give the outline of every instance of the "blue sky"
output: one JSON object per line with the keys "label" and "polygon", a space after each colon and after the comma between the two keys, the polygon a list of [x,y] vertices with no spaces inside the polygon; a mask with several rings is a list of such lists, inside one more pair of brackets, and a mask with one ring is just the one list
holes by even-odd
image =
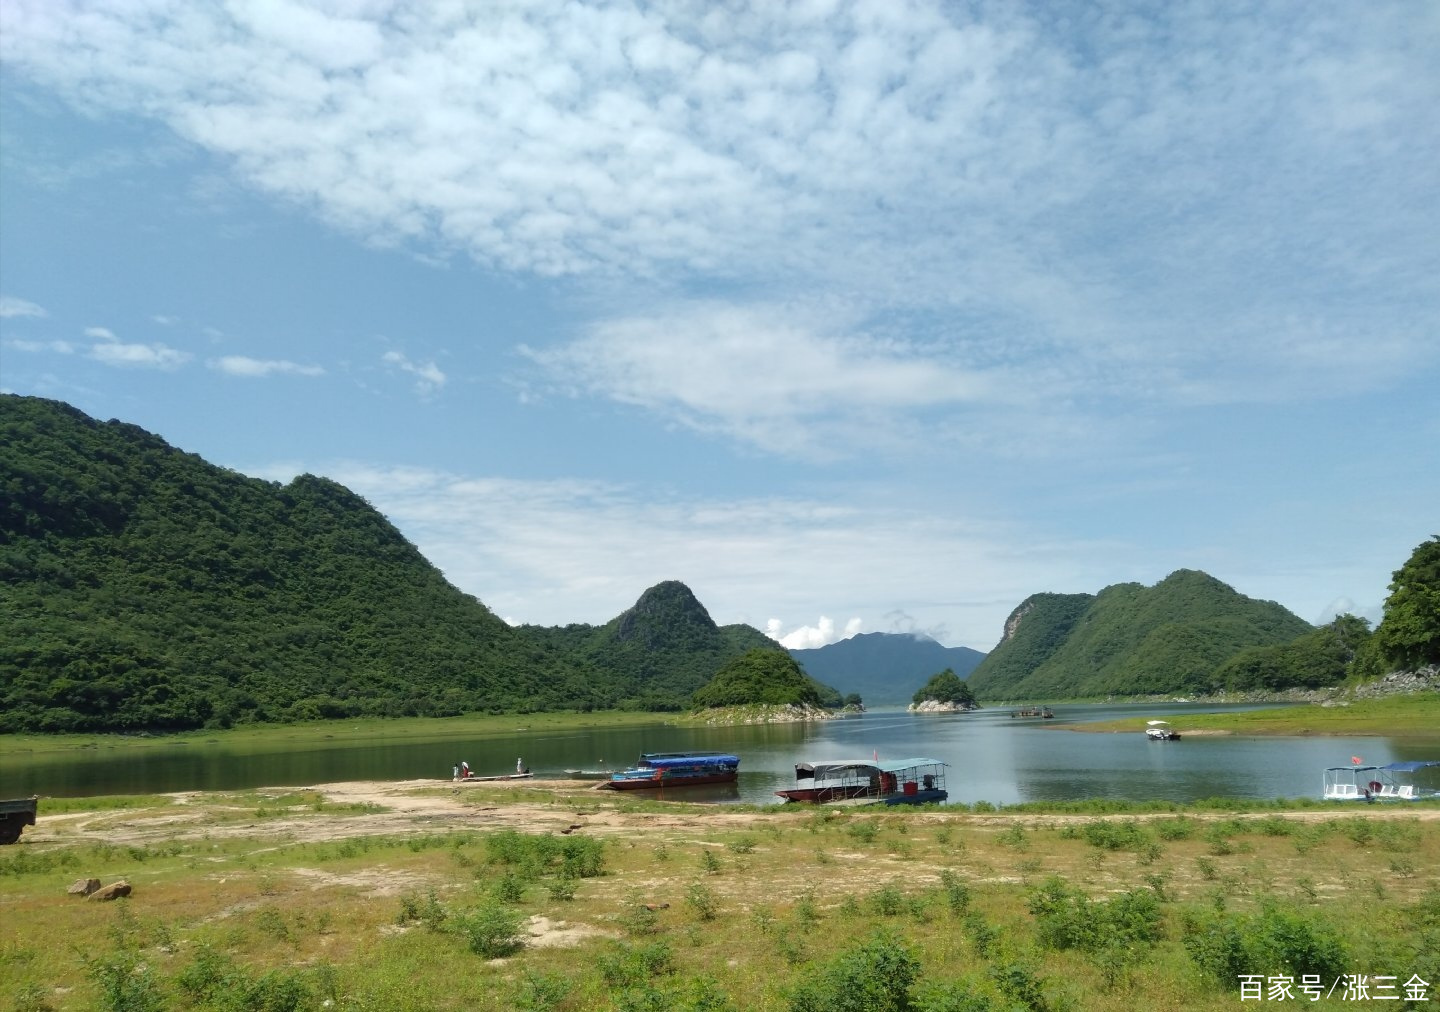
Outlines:
{"label": "blue sky", "polygon": [[685,581],[720,623],[749,622],[793,646],[816,646],[858,631],[910,631],[989,651],[1011,609],[1035,591],[1083,592],[1193,567],[1318,623],[1343,610],[1378,619],[1392,572],[1440,526],[1440,60],[1440,6],[1415,2],[1215,4],[663,3],[111,2],[4,0],[0,24],[0,387],[135,423],[214,463],[281,482],[304,470],[341,480],[384,512],[454,583],[516,623],[605,622],[662,579]]}

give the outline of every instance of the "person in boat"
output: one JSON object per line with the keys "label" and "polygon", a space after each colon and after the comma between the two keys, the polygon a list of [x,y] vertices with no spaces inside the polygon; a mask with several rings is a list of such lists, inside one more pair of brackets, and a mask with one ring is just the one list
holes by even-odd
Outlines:
{"label": "person in boat", "polygon": [[526,770],[523,763],[523,758],[517,757],[515,773],[519,774],[523,774]]}
{"label": "person in boat", "polygon": [[468,762],[462,761],[460,764],[460,775],[463,780],[471,777],[471,771]]}

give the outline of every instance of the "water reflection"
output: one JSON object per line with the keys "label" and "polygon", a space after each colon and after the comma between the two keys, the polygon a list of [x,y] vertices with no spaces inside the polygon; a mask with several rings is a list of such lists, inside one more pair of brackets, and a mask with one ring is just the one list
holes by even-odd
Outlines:
{"label": "water reflection", "polygon": [[347,780],[448,780],[452,766],[464,759],[479,776],[511,772],[520,757],[539,779],[563,777],[566,769],[622,768],[645,751],[715,750],[733,752],[743,757],[739,785],[687,789],[683,795],[696,802],[778,804],[774,791],[792,786],[796,762],[828,759],[933,757],[949,763],[947,782],[952,802],[1111,799],[1190,801],[1210,797],[1319,797],[1323,768],[1348,763],[1350,755],[1362,755],[1367,763],[1440,758],[1440,728],[1430,739],[1395,741],[1377,737],[1290,738],[1192,735],[1174,743],[1149,742],[1139,731],[1121,734],[1068,733],[1064,728],[1078,723],[1127,717],[1169,718],[1183,728],[1184,715],[1242,706],[1064,705],[1053,720],[1009,717],[1009,709],[965,714],[913,714],[884,709],[847,719],[805,724],[688,728],[665,725],[513,734],[469,742],[454,738],[378,738],[366,744],[323,745],[285,751],[246,751],[208,742],[140,750],[92,750],[63,756],[7,757],[0,771],[0,795],[77,796],[188,790],[232,790],[263,786],[303,786]]}

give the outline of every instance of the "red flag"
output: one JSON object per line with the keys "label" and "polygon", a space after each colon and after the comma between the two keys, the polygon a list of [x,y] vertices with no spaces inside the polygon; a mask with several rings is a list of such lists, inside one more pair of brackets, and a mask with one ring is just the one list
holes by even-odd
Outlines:
{"label": "red flag", "polygon": [[1357,766],[1362,763],[1362,759],[1360,756],[1356,756],[1352,755],[1351,760],[1352,764]]}
{"label": "red flag", "polygon": [[872,752],[873,760],[874,761],[878,762],[878,748]]}

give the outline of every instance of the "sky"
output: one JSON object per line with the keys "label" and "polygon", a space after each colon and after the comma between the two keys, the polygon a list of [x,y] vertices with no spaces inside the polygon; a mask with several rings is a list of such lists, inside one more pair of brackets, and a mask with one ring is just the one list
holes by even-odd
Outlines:
{"label": "sky", "polygon": [[1398,0],[1269,3],[571,2],[324,0],[0,0],[0,391],[62,400],[97,418],[130,421],[215,464],[280,483],[307,471],[344,483],[386,515],[451,582],[514,624],[606,623],[661,580],[684,581],[719,623],[747,622],[792,647],[817,647],[860,632],[911,632],[988,652],[1000,641],[1006,616],[1031,593],[1086,593],[1195,568],[1316,624],[1348,611],[1378,622],[1393,573],[1440,524],[1440,5]]}

